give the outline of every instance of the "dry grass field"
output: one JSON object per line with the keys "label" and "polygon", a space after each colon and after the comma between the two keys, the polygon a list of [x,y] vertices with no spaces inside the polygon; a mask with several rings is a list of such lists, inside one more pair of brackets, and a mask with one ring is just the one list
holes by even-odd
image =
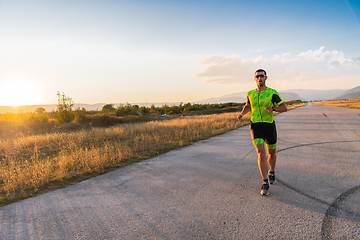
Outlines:
{"label": "dry grass field", "polygon": [[[227,132],[249,123],[250,114],[246,115],[241,121],[237,120],[237,112],[219,114],[183,117],[161,121],[155,121],[143,123],[123,124],[107,128],[96,128],[65,133],[51,133],[13,138],[0,140],[0,205],[4,205],[18,200],[36,195],[54,189],[64,187],[68,185],[112,170],[141,160],[150,158],[168,151],[188,145],[194,142]],[[290,109],[304,105],[302,104],[289,106]]]}
{"label": "dry grass field", "polygon": [[360,97],[357,97],[355,98],[340,100],[321,101],[313,102],[313,103],[322,105],[335,106],[346,107],[351,108],[360,109]]}

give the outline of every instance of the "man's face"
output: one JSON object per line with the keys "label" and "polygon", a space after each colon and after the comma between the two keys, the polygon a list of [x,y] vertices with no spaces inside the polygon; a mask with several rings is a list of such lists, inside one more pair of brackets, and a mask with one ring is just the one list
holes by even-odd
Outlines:
{"label": "man's face", "polygon": [[265,80],[266,82],[267,77],[264,72],[256,72],[254,78],[257,84],[257,85],[261,87],[265,85]]}

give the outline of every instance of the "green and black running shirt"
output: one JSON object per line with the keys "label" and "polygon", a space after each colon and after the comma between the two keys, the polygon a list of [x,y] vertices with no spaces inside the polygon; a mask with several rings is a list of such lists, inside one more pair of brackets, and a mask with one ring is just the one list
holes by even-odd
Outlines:
{"label": "green and black running shirt", "polygon": [[247,95],[247,104],[250,104],[251,108],[251,122],[254,123],[264,122],[267,123],[273,123],[274,121],[273,112],[268,112],[265,108],[265,107],[270,106],[272,107],[277,106],[284,102],[281,98],[278,92],[274,89],[267,87],[266,89],[260,92],[259,92],[255,89],[248,92]]}

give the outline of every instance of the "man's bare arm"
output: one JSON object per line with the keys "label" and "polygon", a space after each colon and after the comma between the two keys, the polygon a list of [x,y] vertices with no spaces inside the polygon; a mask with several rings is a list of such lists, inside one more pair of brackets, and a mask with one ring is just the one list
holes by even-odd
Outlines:
{"label": "man's bare arm", "polygon": [[237,118],[240,120],[243,116],[251,110],[251,106],[248,102],[250,101],[247,101],[243,108],[241,113],[239,114]]}

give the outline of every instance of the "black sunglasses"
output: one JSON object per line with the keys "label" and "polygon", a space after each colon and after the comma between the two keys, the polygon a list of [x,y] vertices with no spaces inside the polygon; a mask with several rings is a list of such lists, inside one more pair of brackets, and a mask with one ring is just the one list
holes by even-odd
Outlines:
{"label": "black sunglasses", "polygon": [[256,75],[255,78],[262,78],[266,76],[263,74],[258,74],[260,75]]}

